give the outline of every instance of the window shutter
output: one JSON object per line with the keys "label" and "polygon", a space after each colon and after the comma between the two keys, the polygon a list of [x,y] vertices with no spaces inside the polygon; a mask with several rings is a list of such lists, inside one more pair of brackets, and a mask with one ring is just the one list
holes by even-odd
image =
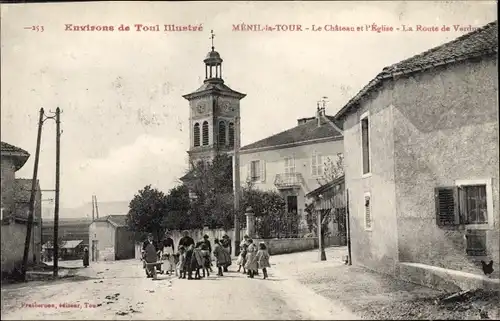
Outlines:
{"label": "window shutter", "polygon": [[318,167],[318,175],[323,175],[325,170],[325,164],[327,161],[327,157],[325,156],[320,156],[319,162],[320,162],[319,166]]}
{"label": "window shutter", "polygon": [[436,218],[436,224],[439,226],[451,226],[459,224],[459,217],[458,194],[458,189],[455,187],[439,187],[435,189]]}
{"label": "window shutter", "polygon": [[365,200],[364,198],[365,204],[364,202],[365,216],[365,224],[366,228],[371,228],[372,223],[371,218],[371,198],[369,195],[365,195]]}
{"label": "window shutter", "polygon": [[261,182],[265,182],[266,178],[266,164],[265,160],[260,160],[260,180]]}
{"label": "window shutter", "polygon": [[312,176],[316,176],[317,174],[317,162],[316,153],[313,153],[311,157],[311,174]]}
{"label": "window shutter", "polygon": [[251,174],[252,168],[252,162],[250,161],[247,165],[247,176],[246,180],[251,180],[252,178],[252,172]]}

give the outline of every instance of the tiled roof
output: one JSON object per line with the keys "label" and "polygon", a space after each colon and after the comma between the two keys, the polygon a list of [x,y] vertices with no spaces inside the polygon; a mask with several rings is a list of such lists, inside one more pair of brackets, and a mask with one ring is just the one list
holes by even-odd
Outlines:
{"label": "tiled roof", "polygon": [[109,216],[108,220],[112,223],[113,223],[118,226],[126,226],[127,224],[126,220],[127,216],[128,215],[109,215]]}
{"label": "tiled roof", "polygon": [[346,114],[350,109],[356,105],[363,96],[373,90],[384,80],[400,75],[423,71],[435,67],[469,59],[494,54],[498,52],[498,22],[494,21],[474,31],[457,38],[454,40],[392,65],[385,68],[357,94],[336,114],[336,119]]}
{"label": "tiled roof", "polygon": [[127,215],[110,215],[102,217],[96,219],[93,221],[100,222],[108,222],[118,227],[126,226],[127,225],[126,220]]}
{"label": "tiled roof", "polygon": [[71,240],[69,241],[65,241],[62,247],[62,248],[67,249],[73,249],[75,248],[83,242],[83,240]]}
{"label": "tiled roof", "polygon": [[[27,179],[17,178],[19,179],[15,179],[14,186],[14,193],[15,201],[19,203],[29,203],[31,195],[32,181],[32,179]],[[40,191],[39,182],[37,179],[37,189],[39,193]]]}
{"label": "tiled roof", "polygon": [[[292,128],[266,138],[245,146],[240,149],[241,151],[245,151],[259,148],[272,147],[294,143],[298,143],[325,138],[339,137],[343,135],[335,129],[332,125],[325,121],[322,122],[321,126],[318,125],[315,117],[305,123],[296,126]],[[332,118],[330,115],[326,118]]]}
{"label": "tiled roof", "polygon": [[1,145],[1,152],[14,152],[18,153],[25,154],[25,156],[30,156],[30,154],[26,151],[20,148],[4,142],[2,140]]}

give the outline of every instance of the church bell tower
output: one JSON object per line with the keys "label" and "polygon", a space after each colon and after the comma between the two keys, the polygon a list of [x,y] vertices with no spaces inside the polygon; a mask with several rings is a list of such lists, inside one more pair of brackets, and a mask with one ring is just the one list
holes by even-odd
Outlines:
{"label": "church bell tower", "polygon": [[234,150],[235,138],[237,134],[240,138],[239,126],[235,126],[235,122],[240,118],[240,101],[247,95],[233,90],[226,85],[222,77],[222,64],[223,60],[218,52],[214,49],[214,34],[211,30],[211,36],[212,46],[205,59],[203,60],[205,65],[205,79],[202,85],[196,91],[182,96],[189,102],[190,114],[189,120],[190,146],[188,152],[190,164],[195,164],[200,161],[204,162],[209,161],[219,153],[232,153]]}

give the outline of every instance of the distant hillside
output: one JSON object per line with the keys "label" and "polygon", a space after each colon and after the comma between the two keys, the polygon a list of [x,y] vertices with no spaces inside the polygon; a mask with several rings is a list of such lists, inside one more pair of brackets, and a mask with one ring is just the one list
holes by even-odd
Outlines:
{"label": "distant hillside", "polygon": [[[61,208],[59,214],[60,219],[85,219],[92,220],[92,204],[93,203],[89,202],[79,207],[71,208]],[[128,208],[129,202],[127,201],[116,201],[114,202],[98,202],[99,217],[103,217],[109,215],[124,215],[128,213],[129,207]],[[54,206],[50,207],[44,207],[42,210],[42,220],[53,220],[54,214]]]}

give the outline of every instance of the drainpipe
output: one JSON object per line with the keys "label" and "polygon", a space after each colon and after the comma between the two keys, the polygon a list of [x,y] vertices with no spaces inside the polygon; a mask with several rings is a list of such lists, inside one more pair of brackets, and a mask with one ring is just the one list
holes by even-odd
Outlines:
{"label": "drainpipe", "polygon": [[347,238],[348,258],[348,265],[352,265],[351,246],[351,238],[350,223],[349,204],[349,196],[348,189],[346,189],[346,213],[347,233]]}

